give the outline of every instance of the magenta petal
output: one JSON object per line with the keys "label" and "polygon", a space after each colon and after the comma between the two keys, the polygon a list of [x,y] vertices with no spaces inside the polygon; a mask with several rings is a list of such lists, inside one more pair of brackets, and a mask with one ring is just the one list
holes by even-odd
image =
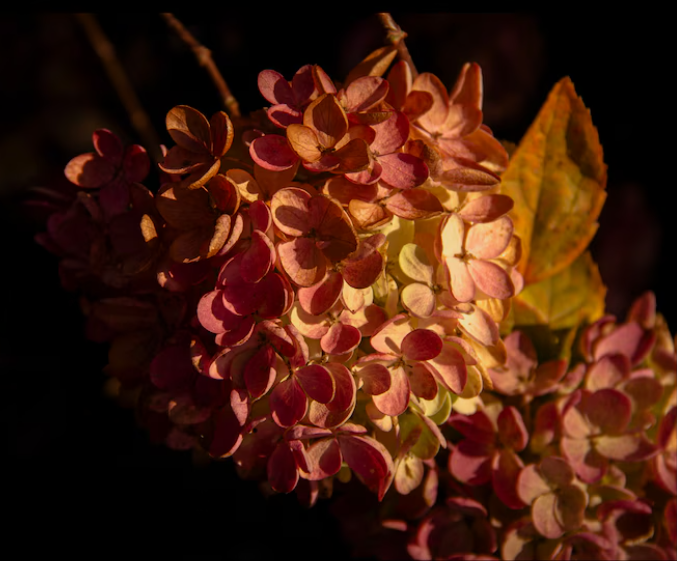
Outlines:
{"label": "magenta petal", "polygon": [[275,379],[275,370],[273,366],[276,360],[274,351],[270,345],[264,345],[250,358],[245,367],[243,375],[245,384],[252,397],[257,398],[266,393],[272,385]]}
{"label": "magenta petal", "polygon": [[348,465],[360,480],[371,490],[377,493],[380,502],[387,490],[387,483],[394,471],[391,456],[385,447],[379,442],[369,436],[347,436],[339,435],[338,439],[342,455]]}
{"label": "magenta petal", "polygon": [[469,440],[466,439],[459,442],[457,446],[453,449],[449,461],[449,472],[461,482],[473,485],[480,485],[485,483],[491,479],[491,457],[493,453],[493,445]]}
{"label": "magenta petal", "polygon": [[524,466],[523,462],[516,453],[508,449],[501,449],[494,457],[492,463],[492,481],[494,490],[499,499],[510,508],[515,509],[519,509],[526,506],[517,493],[517,481],[519,473]]}
{"label": "magenta petal", "polygon": [[259,73],[257,82],[259,90],[265,99],[271,103],[276,104],[294,104],[294,98],[291,85],[280,73],[273,70],[264,70]]}
{"label": "magenta petal", "polygon": [[297,370],[295,375],[302,388],[309,397],[317,402],[326,404],[333,399],[335,391],[334,380],[327,370],[323,366],[314,364],[306,366]]}
{"label": "magenta petal", "polygon": [[267,471],[268,481],[274,490],[281,493],[289,493],[296,487],[299,477],[295,458],[293,453],[287,442],[283,440],[277,446],[270,457],[267,466]]}
{"label": "magenta petal", "polygon": [[157,354],[150,365],[150,380],[157,387],[164,390],[173,391],[178,390],[188,385],[197,373],[191,361],[189,345],[181,345],[177,344],[166,347]]}
{"label": "magenta petal", "polygon": [[340,448],[339,443],[335,438],[325,438],[313,444],[308,448],[307,453],[309,460],[310,471],[307,479],[314,481],[324,479],[336,474],[340,469],[343,460]]}
{"label": "magenta petal", "polygon": [[115,165],[121,164],[124,149],[122,142],[118,136],[107,129],[96,129],[92,136],[93,144],[96,151],[100,156],[105,158]]}
{"label": "magenta petal", "polygon": [[207,449],[210,455],[214,457],[226,457],[232,455],[238,448],[242,441],[241,426],[236,416],[227,405],[214,413],[209,428],[204,436],[208,444]]}
{"label": "magenta petal", "polygon": [[279,104],[271,107],[267,110],[267,115],[273,123],[283,128],[285,128],[292,124],[303,124],[303,113],[300,111],[284,104]]}
{"label": "magenta petal", "polygon": [[324,352],[331,355],[335,355],[344,354],[353,350],[361,343],[362,336],[359,330],[352,326],[339,323],[334,323],[330,328],[327,333],[322,336],[321,341],[321,347]]}
{"label": "magenta petal", "polygon": [[289,169],[298,161],[298,157],[289,145],[286,137],[278,135],[266,135],[255,139],[250,146],[249,151],[252,158],[256,163],[265,169],[273,171],[283,171]]}
{"label": "magenta petal", "polygon": [[497,421],[500,441],[505,445],[517,452],[523,451],[527,444],[529,438],[529,434],[519,410],[512,406],[508,406],[503,409],[499,415]]}
{"label": "magenta petal", "polygon": [[140,183],[146,178],[150,170],[150,159],[145,148],[139,145],[132,145],[126,149],[123,162],[124,175],[129,182]]}
{"label": "magenta petal", "polygon": [[405,359],[410,360],[417,360],[424,361],[433,359],[439,355],[443,347],[443,343],[441,338],[436,332],[426,329],[415,329],[404,337],[401,344],[402,353]]}
{"label": "magenta petal", "polygon": [[292,426],[302,419],[307,410],[307,398],[299,383],[294,377],[290,377],[276,386],[271,393],[269,401],[273,419],[279,426],[286,427]]}
{"label": "magenta petal", "polygon": [[340,413],[348,410],[355,401],[356,395],[356,388],[354,379],[351,373],[344,365],[337,363],[328,363],[324,365],[330,372],[334,379],[334,384],[336,389],[334,397],[327,405],[328,410],[335,413]]}

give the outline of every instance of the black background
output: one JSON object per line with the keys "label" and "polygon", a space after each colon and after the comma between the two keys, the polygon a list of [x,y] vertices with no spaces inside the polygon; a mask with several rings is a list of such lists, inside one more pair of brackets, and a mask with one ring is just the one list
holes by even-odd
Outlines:
{"label": "black background", "polygon": [[[77,20],[70,14],[0,15],[0,225],[3,293],[0,356],[6,451],[5,483],[13,534],[30,550],[50,548],[88,551],[89,537],[102,547],[123,546],[132,555],[141,536],[146,553],[168,548],[178,559],[346,558],[348,550],[324,503],[308,512],[296,507],[295,497],[262,498],[255,484],[237,481],[229,462],[196,469],[189,453],[174,452],[148,443],[145,433],[136,428],[132,412],[118,407],[102,394],[106,347],[85,341],[77,297],[60,289],[56,259],[32,241],[33,234],[42,229],[39,219],[21,204],[30,186],[57,184],[70,157],[91,150],[91,131],[109,127],[127,143],[140,141]],[[485,121],[499,138],[518,142],[556,81],[568,74],[598,127],[609,170],[608,198],[592,248],[608,289],[608,308],[622,317],[632,299],[648,288],[656,292],[659,306],[673,329],[677,321],[670,245],[675,184],[671,168],[675,143],[670,138],[675,90],[667,83],[675,69],[667,51],[668,31],[650,12],[603,15],[588,14],[580,9],[546,14],[392,14],[409,36],[407,43],[419,71],[435,72],[450,87],[463,62],[473,60],[482,65],[485,83]],[[304,64],[317,63],[339,82],[365,55],[382,45],[384,35],[375,16],[329,5],[311,12],[220,14],[179,12],[175,14],[209,49],[245,114],[265,104],[255,85],[258,72],[269,67],[289,78]],[[111,13],[97,15],[163,142],[172,145],[164,127],[165,113],[176,104],[188,104],[209,115],[221,108],[215,88],[189,52],[157,14]]]}

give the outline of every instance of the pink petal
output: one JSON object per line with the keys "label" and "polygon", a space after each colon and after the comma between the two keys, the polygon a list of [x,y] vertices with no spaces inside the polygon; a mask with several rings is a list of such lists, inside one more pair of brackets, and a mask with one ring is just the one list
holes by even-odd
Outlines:
{"label": "pink petal", "polygon": [[491,479],[491,458],[493,451],[493,445],[489,444],[485,444],[465,439],[459,442],[457,446],[452,450],[449,460],[449,472],[460,481],[472,485],[480,485],[485,483]]}
{"label": "pink petal", "polygon": [[594,449],[588,439],[574,439],[564,436],[561,440],[560,445],[562,453],[574,469],[579,478],[584,482],[589,484],[598,482],[605,475],[608,465],[608,461]]}
{"label": "pink petal", "polygon": [[437,395],[438,391],[437,383],[434,376],[431,372],[426,363],[416,363],[411,368],[409,374],[411,392],[418,397],[423,399],[430,400],[434,399]]}
{"label": "pink petal", "polygon": [[299,159],[295,152],[290,147],[286,137],[278,135],[268,135],[258,138],[253,141],[249,148],[250,155],[255,162],[265,169],[273,171],[283,171],[291,168]]}
{"label": "pink petal", "polygon": [[468,269],[476,287],[489,297],[503,300],[510,298],[516,293],[510,275],[501,267],[495,263],[483,260],[471,259],[468,264]]}
{"label": "pink petal", "polygon": [[410,189],[421,185],[428,179],[429,171],[427,166],[424,161],[417,157],[410,154],[402,153],[396,153],[378,157],[378,161],[382,168],[380,180],[386,183],[393,188],[406,189]]}
{"label": "pink petal", "polygon": [[342,364],[328,362],[324,366],[330,373],[334,379],[335,393],[333,399],[327,404],[327,408],[334,413],[342,413],[350,409],[355,402],[356,394],[356,388],[354,378],[348,369]]}
{"label": "pink petal", "polygon": [[401,343],[404,338],[412,329],[409,323],[409,318],[404,314],[398,314],[381,325],[377,331],[371,337],[370,342],[373,348],[378,352],[397,355],[401,355]]}
{"label": "pink petal", "polygon": [[326,273],[326,260],[322,253],[317,247],[314,241],[308,238],[297,238],[292,241],[280,243],[277,247],[279,259],[285,271],[294,283],[306,287],[314,285],[322,279]]}
{"label": "pink petal", "polygon": [[449,276],[450,291],[454,298],[460,302],[469,302],[475,298],[475,283],[466,263],[461,259],[454,257],[447,257],[444,262],[446,266],[446,270]]}
{"label": "pink petal", "polygon": [[403,339],[401,345],[401,350],[405,359],[410,360],[417,360],[424,361],[433,359],[441,353],[443,345],[442,339],[436,332],[426,329],[417,329],[407,334]]}
{"label": "pink petal", "polygon": [[294,104],[294,97],[292,92],[292,88],[287,80],[278,72],[271,70],[265,70],[259,73],[257,82],[259,90],[266,100],[274,104]]}
{"label": "pink petal", "polygon": [[642,434],[627,434],[619,436],[614,436],[602,435],[594,439],[595,447],[599,454],[609,459],[621,461],[644,461],[654,456],[659,452],[659,448],[653,444]]}
{"label": "pink petal", "polygon": [[339,323],[334,323],[330,328],[327,333],[322,336],[321,341],[322,350],[326,353],[332,355],[344,354],[353,350],[361,343],[362,336],[358,329],[352,326]]}
{"label": "pink petal", "polygon": [[454,348],[451,344],[445,343],[439,355],[427,362],[438,376],[439,381],[447,388],[457,395],[462,393],[467,381],[467,371],[464,359],[460,352]]}
{"label": "pink petal", "polygon": [[468,228],[465,247],[471,254],[480,259],[491,259],[501,254],[507,247],[512,237],[513,229],[513,224],[511,219],[507,215],[502,217],[492,222],[475,224]]}
{"label": "pink petal", "polygon": [[498,453],[494,455],[492,463],[492,481],[494,490],[499,499],[508,507],[514,509],[519,509],[526,506],[520,498],[517,492],[516,484],[519,473],[524,466],[523,462],[516,453],[508,449],[501,449]]}
{"label": "pink petal", "polygon": [[531,518],[535,527],[542,536],[549,539],[555,539],[560,537],[564,534],[565,529],[559,521],[556,512],[558,497],[553,493],[547,493],[537,498],[533,504],[531,514]]}
{"label": "pink petal", "polygon": [[242,279],[249,283],[257,283],[271,270],[276,256],[274,245],[266,235],[257,229],[252,232],[251,245],[242,255],[241,264],[241,271]]}
{"label": "pink petal", "polygon": [[310,446],[307,451],[309,462],[310,471],[307,479],[312,481],[321,480],[336,474],[340,469],[343,460],[338,440],[334,438],[323,438]]}
{"label": "pink petal", "polygon": [[[382,101],[387,95],[389,88],[388,82],[382,78],[374,76],[364,76],[351,82],[345,92],[347,101],[346,111],[351,112],[362,112],[366,111]],[[407,123],[407,133],[408,131],[408,121]]]}
{"label": "pink petal", "polygon": [[302,124],[303,120],[303,112],[284,104],[279,104],[271,107],[267,110],[267,115],[273,123],[283,128],[285,128],[293,124]]}
{"label": "pink petal", "polygon": [[390,212],[398,217],[410,220],[414,220],[433,217],[443,212],[444,208],[438,198],[432,193],[424,189],[409,189],[397,193],[385,200],[385,206]]}
{"label": "pink petal", "polygon": [[629,398],[618,390],[606,388],[597,391],[590,395],[584,403],[584,411],[587,417],[592,424],[599,428],[602,433],[610,434],[614,433],[619,434],[624,431],[628,424],[632,413],[632,404]]}
{"label": "pink petal", "polygon": [[390,388],[386,391],[378,395],[374,395],[372,398],[375,405],[383,414],[391,416],[397,416],[403,413],[407,408],[409,403],[410,391],[409,379],[405,372],[404,368],[400,367],[390,368],[391,382]]}

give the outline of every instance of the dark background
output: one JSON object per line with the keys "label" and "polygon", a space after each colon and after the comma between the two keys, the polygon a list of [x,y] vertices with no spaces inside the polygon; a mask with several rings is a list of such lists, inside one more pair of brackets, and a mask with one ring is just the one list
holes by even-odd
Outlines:
{"label": "dark background", "polygon": [[[48,545],[33,538],[37,529],[56,543],[85,548],[82,536],[94,533],[102,544],[127,546],[142,535],[144,546],[182,551],[175,543],[191,544],[183,559],[345,558],[349,552],[323,503],[309,512],[296,508],[295,497],[262,498],[255,485],[237,480],[229,463],[194,468],[190,455],[149,444],[145,433],[136,428],[132,412],[119,407],[102,394],[106,347],[85,341],[77,297],[60,289],[56,259],[32,241],[34,233],[43,229],[37,216],[22,205],[29,187],[61,182],[64,165],[74,156],[91,150],[91,132],[97,128],[110,128],[127,143],[140,142],[114,89],[77,20],[70,14],[0,15],[0,232],[2,243],[3,308],[0,323],[0,370],[3,386],[7,493],[16,531],[32,549]],[[608,290],[607,308],[622,317],[633,298],[651,288],[674,333],[676,321],[671,232],[675,183],[669,168],[674,147],[667,118],[672,113],[673,91],[668,85],[667,30],[649,13],[614,14],[613,18],[576,11],[547,14],[392,14],[409,36],[407,43],[419,71],[435,72],[450,87],[464,61],[477,61],[483,69],[485,84],[485,120],[498,138],[518,142],[556,81],[569,74],[597,126],[609,169],[608,198],[592,248]],[[375,17],[327,4],[325,16],[286,14],[243,14],[175,13],[197,38],[209,49],[245,114],[265,104],[255,85],[259,71],[271,67],[289,78],[304,64],[317,63],[338,81],[369,52],[383,44],[384,33]],[[164,116],[173,105],[188,104],[209,115],[220,109],[217,93],[205,72],[157,14],[111,13],[97,15],[163,142],[172,145],[164,127]]]}

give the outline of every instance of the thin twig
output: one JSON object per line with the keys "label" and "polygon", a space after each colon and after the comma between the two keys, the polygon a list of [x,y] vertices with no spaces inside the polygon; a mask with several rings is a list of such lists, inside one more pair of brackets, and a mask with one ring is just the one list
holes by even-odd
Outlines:
{"label": "thin twig", "polygon": [[404,41],[407,35],[394,20],[390,13],[378,13],[377,15],[381,23],[387,32],[387,40],[397,48],[400,60],[404,61],[409,65],[414,79],[418,74],[416,68]]}
{"label": "thin twig", "polygon": [[221,97],[227,112],[234,118],[241,116],[238,102],[232,94],[223,77],[216,66],[211,55],[211,51],[198,42],[197,40],[172,13],[160,13],[167,23],[188,46],[192,49],[199,64],[207,70]]}
{"label": "thin twig", "polygon": [[131,123],[154,161],[159,164],[163,159],[160,148],[160,141],[148,115],[143,108],[135,92],[133,87],[117,57],[113,46],[92,14],[80,13],[75,14],[79,22],[83,27],[92,46],[101,60],[110,80],[123,104],[130,118]]}

